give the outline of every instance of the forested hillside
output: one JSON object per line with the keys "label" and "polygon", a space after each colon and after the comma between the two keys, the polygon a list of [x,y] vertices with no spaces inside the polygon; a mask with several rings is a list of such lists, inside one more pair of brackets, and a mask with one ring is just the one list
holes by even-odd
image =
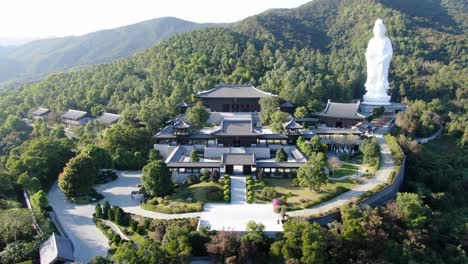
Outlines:
{"label": "forested hillside", "polygon": [[80,36],[76,36],[39,40],[15,47],[0,48],[0,83],[10,80],[24,79],[35,79],[51,72],[63,71],[80,66],[111,62],[116,59],[128,57],[178,33],[190,31],[196,28],[208,26],[211,24],[200,24],[171,17],[163,17],[113,29],[99,31]]}
{"label": "forested hillside", "polygon": [[[113,253],[112,259],[117,262],[155,263],[154,259],[176,259],[179,263],[183,257],[212,254],[224,260],[245,263],[249,256],[255,263],[466,263],[468,247],[468,209],[466,193],[468,186],[468,132],[467,3],[462,0],[316,0],[298,8],[289,10],[272,10],[227,26],[200,29],[172,37],[132,57],[71,72],[54,74],[39,82],[0,94],[0,207],[1,218],[0,262],[14,263],[37,258],[37,245],[45,239],[35,236],[30,221],[17,222],[31,214],[15,202],[18,190],[25,189],[34,194],[33,201],[46,200],[33,206],[43,216],[48,207],[46,192],[66,163],[66,173],[61,175],[62,183],[80,163],[88,170],[91,156],[123,170],[137,170],[159,155],[152,148],[152,135],[176,114],[176,106],[180,101],[195,102],[194,93],[215,87],[219,82],[234,84],[250,83],[300,107],[304,115],[321,109],[328,99],[344,102],[362,98],[366,78],[364,53],[376,18],[383,18],[393,44],[394,54],[389,78],[393,101],[408,103],[409,109],[396,117],[396,128],[392,130],[407,157],[404,184],[396,201],[384,206],[361,209],[351,205],[341,208],[341,220],[326,228],[303,221],[287,221],[284,233],[270,241],[264,234],[262,228],[254,228],[241,237],[230,232],[206,233],[191,233],[187,230],[166,230],[174,243],[166,247],[165,242],[139,243],[138,250],[124,242]],[[48,124],[39,118],[31,128],[23,119],[39,105],[60,113],[70,108],[85,110],[96,116],[103,111],[122,113],[123,117],[115,127],[103,130],[93,121],[75,132],[79,139],[67,139],[63,125]],[[424,145],[418,144],[412,139],[433,134],[441,125],[445,125],[443,138]],[[93,181],[87,179],[79,185],[85,194],[100,196],[92,188]],[[48,234],[53,228],[44,216],[37,219]],[[82,180],[93,173],[84,170],[77,177]],[[392,145],[397,148],[396,139],[392,139]]]}
{"label": "forested hillside", "polygon": [[[208,28],[176,36],[130,58],[109,64],[90,67],[75,72],[55,74],[44,80],[17,91],[8,92],[2,96],[2,120],[10,113],[18,113],[24,116],[34,107],[43,106],[59,111],[69,108],[77,108],[90,111],[92,107],[99,106],[109,111],[122,112],[128,118],[141,120],[149,124],[152,132],[159,128],[162,121],[172,115],[177,101],[190,99],[191,95],[198,91],[211,88],[221,81],[228,83],[242,83],[251,82],[262,89],[279,94],[282,99],[288,100],[297,105],[305,105],[314,99],[324,102],[329,98],[338,101],[347,101],[361,97],[364,91],[365,73],[364,52],[376,18],[383,18],[394,47],[394,55],[390,75],[392,99],[397,102],[405,98],[410,100],[421,99],[429,102],[436,97],[446,103],[443,116],[452,111],[452,119],[466,122],[466,118],[458,115],[464,112],[467,82],[466,25],[466,4],[459,0],[445,1],[436,8],[446,16],[414,16],[414,7],[408,8],[403,4],[363,0],[342,1],[336,0],[312,2],[298,8],[289,10],[274,10],[247,19],[227,28]],[[430,4],[435,8],[432,1],[423,1],[420,5]],[[464,130],[464,126],[456,125],[454,130]]]}

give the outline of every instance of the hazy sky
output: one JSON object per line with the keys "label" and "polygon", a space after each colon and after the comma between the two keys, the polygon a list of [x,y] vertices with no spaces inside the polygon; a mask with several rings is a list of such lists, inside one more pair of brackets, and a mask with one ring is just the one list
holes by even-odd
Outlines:
{"label": "hazy sky", "polygon": [[289,8],[296,7],[311,0],[18,0],[0,0],[0,38],[21,38],[75,35],[81,35],[89,32],[126,25],[154,18],[166,16],[172,16],[196,22],[233,22],[271,8]]}

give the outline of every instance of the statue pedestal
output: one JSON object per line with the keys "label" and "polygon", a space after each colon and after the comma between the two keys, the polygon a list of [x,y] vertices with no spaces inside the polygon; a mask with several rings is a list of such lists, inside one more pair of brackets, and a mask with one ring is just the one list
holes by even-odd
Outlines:
{"label": "statue pedestal", "polygon": [[405,111],[407,109],[407,105],[398,103],[390,102],[377,102],[363,101],[360,105],[360,111],[363,115],[368,116],[372,115],[372,110],[379,107],[383,106],[385,110],[385,112],[391,112],[395,114],[399,112]]}

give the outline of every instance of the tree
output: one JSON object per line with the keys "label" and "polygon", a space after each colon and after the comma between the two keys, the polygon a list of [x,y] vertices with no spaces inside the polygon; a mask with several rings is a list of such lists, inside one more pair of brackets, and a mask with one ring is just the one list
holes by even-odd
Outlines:
{"label": "tree", "polygon": [[47,209],[49,205],[48,200],[47,193],[42,190],[41,190],[37,192],[31,197],[31,202],[34,208],[40,212],[41,212]]}
{"label": "tree", "polygon": [[125,226],[127,226],[129,222],[128,218],[126,214],[123,210],[123,209],[118,206],[114,206],[113,209],[114,219],[113,217],[114,222],[118,225]]}
{"label": "tree", "polygon": [[211,241],[207,245],[207,251],[211,254],[217,256],[223,260],[233,256],[237,256],[237,251],[240,245],[240,236],[237,232],[233,232],[219,231],[216,235],[212,237]]}
{"label": "tree", "polygon": [[96,256],[94,257],[90,260],[88,264],[111,264],[112,262],[108,259],[101,256]]}
{"label": "tree", "polygon": [[154,161],[147,164],[143,169],[142,178],[142,182],[143,186],[148,193],[153,196],[162,196],[167,194],[171,192],[173,187],[173,183],[171,179],[171,173],[164,161],[158,160],[159,161]]}
{"label": "tree", "polygon": [[417,194],[413,193],[398,193],[397,196],[396,203],[401,213],[404,220],[410,228],[421,229],[428,219],[427,215],[429,208],[423,204],[422,200]]}
{"label": "tree", "polygon": [[316,99],[314,99],[310,101],[309,102],[307,105],[307,109],[311,112],[317,112],[323,110],[321,103]]}
{"label": "tree", "polygon": [[197,154],[196,150],[192,150],[190,154],[190,161],[193,162],[198,162],[199,160],[198,154]]}
{"label": "tree", "polygon": [[201,102],[198,102],[196,105],[188,109],[185,115],[184,119],[188,122],[195,128],[202,128],[205,123],[208,119],[209,118],[209,114],[208,112]]}
{"label": "tree", "polygon": [[58,139],[66,138],[65,129],[63,125],[61,124],[56,124],[52,129],[50,132],[50,136],[53,138]]}
{"label": "tree", "polygon": [[1,172],[0,173],[0,198],[4,198],[8,196],[9,194],[13,193],[14,189],[13,182],[13,177],[7,173]]}
{"label": "tree", "polygon": [[151,161],[162,160],[163,158],[159,151],[155,149],[151,149],[149,152],[149,159],[150,163]]}
{"label": "tree", "polygon": [[73,146],[72,142],[66,139],[56,140],[58,139],[44,138],[37,138],[26,141],[20,146],[11,151],[6,166],[12,175],[20,175],[26,172],[30,179],[37,178],[43,187],[48,187],[57,180],[58,175],[63,169],[68,160],[75,154],[72,151]]}
{"label": "tree", "polygon": [[258,224],[252,220],[247,223],[247,232],[241,238],[241,248],[239,256],[241,260],[246,260],[250,257],[254,263],[261,263],[266,261],[268,253],[269,247],[269,240],[264,232],[265,227],[262,223]]}
{"label": "tree", "polygon": [[59,176],[59,185],[60,189],[64,192],[67,197],[77,197],[89,194],[93,186],[94,181],[97,176],[97,170],[94,162],[92,158],[83,154],[81,154],[76,157],[71,159],[67,164],[63,172]]}
{"label": "tree", "polygon": [[270,119],[271,123],[272,131],[276,133],[283,133],[284,131],[283,123],[284,124],[288,120],[289,114],[286,113],[281,111],[276,111],[271,114]]}
{"label": "tree", "polygon": [[361,143],[360,148],[360,149],[363,154],[363,162],[370,165],[371,166],[376,166],[379,164],[380,160],[380,147],[377,142],[378,141],[374,138],[367,138]]}
{"label": "tree", "polygon": [[328,166],[331,170],[333,175],[335,175],[335,171],[341,168],[342,163],[339,161],[338,157],[333,156],[328,159]]}
{"label": "tree", "polygon": [[98,218],[103,218],[103,211],[102,207],[100,203],[97,203],[95,207],[95,217]]}
{"label": "tree", "polygon": [[320,191],[322,186],[327,183],[327,177],[324,170],[324,166],[326,165],[325,158],[324,154],[319,152],[310,157],[310,159],[299,168],[297,172],[297,177],[301,186],[308,187],[316,191]]}
{"label": "tree", "polygon": [[139,262],[139,259],[136,251],[133,246],[130,242],[126,242],[117,247],[117,248],[114,254],[112,255],[111,260],[115,263],[141,263],[143,262]]}
{"label": "tree", "polygon": [[283,147],[281,147],[276,151],[276,155],[275,160],[277,162],[286,162],[288,160],[288,156],[286,152]]}
{"label": "tree", "polygon": [[263,125],[267,125],[270,124],[270,118],[272,114],[278,110],[280,105],[279,103],[279,99],[276,97],[269,96],[267,97],[260,98],[259,102],[261,110],[260,113],[260,119]]}
{"label": "tree", "polygon": [[2,247],[9,243],[9,242],[21,240],[28,240],[32,238],[35,233],[33,227],[31,213],[28,209],[20,208],[12,208],[8,209],[0,210],[0,238],[2,243],[0,243],[0,247]]}
{"label": "tree", "polygon": [[104,201],[106,202],[103,205],[102,213],[103,218],[108,220],[112,220],[113,214],[112,215],[112,210],[109,202],[108,201]]}
{"label": "tree", "polygon": [[317,137],[313,137],[310,141],[310,145],[313,152],[320,152],[324,153],[326,152],[328,147],[327,146],[326,144],[322,144],[321,141],[320,137],[316,136]]}
{"label": "tree", "polygon": [[40,190],[41,189],[41,185],[39,181],[36,177],[30,178],[28,174],[25,172],[21,174],[20,174],[18,178],[17,183],[21,185],[27,190],[32,193],[34,193]]}
{"label": "tree", "polygon": [[185,235],[181,235],[176,238],[169,241],[165,247],[168,254],[179,263],[186,263],[190,257],[191,247],[188,237]]}
{"label": "tree", "polygon": [[328,263],[330,256],[326,255],[327,247],[327,239],[318,223],[314,223],[309,225],[303,230],[302,235],[302,255],[301,259],[300,259],[302,263]]}
{"label": "tree", "polygon": [[218,182],[220,178],[220,174],[219,170],[213,170],[212,172],[211,170],[210,177],[210,181],[214,182]]}
{"label": "tree", "polygon": [[18,116],[14,115],[9,115],[5,121],[3,128],[7,130],[8,132],[12,132],[14,131],[19,132],[30,131],[30,129],[28,125],[21,119]]}
{"label": "tree", "polygon": [[38,137],[46,137],[48,136],[50,131],[49,130],[47,126],[47,124],[45,120],[41,118],[37,118],[34,122],[33,130],[31,134],[31,136]]}
{"label": "tree", "polygon": [[294,117],[299,118],[304,118],[308,116],[308,111],[306,107],[302,106],[301,106],[297,108],[296,108],[294,113]]}
{"label": "tree", "polygon": [[90,157],[94,162],[98,170],[103,169],[109,169],[113,168],[113,161],[111,156],[107,150],[101,147],[94,145],[89,145],[87,146],[81,150],[81,153]]}

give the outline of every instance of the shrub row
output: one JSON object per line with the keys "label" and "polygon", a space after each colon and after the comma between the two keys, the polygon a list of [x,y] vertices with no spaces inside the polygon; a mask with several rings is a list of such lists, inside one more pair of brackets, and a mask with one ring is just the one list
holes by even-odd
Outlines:
{"label": "shrub row", "polygon": [[246,177],[246,181],[247,195],[247,203],[253,203],[255,200],[255,188],[254,190],[255,183],[252,176],[250,175]]}
{"label": "shrub row", "polygon": [[302,209],[309,208],[313,206],[329,200],[341,194],[350,190],[350,189],[347,188],[342,186],[338,186],[335,190],[335,192],[325,194],[317,199],[303,204],[303,208],[299,208]]}
{"label": "shrub row", "polygon": [[224,200],[226,203],[230,203],[231,199],[231,192],[230,194],[231,188],[231,179],[229,175],[224,175],[224,181],[223,179],[224,187],[223,185],[224,193]]}

